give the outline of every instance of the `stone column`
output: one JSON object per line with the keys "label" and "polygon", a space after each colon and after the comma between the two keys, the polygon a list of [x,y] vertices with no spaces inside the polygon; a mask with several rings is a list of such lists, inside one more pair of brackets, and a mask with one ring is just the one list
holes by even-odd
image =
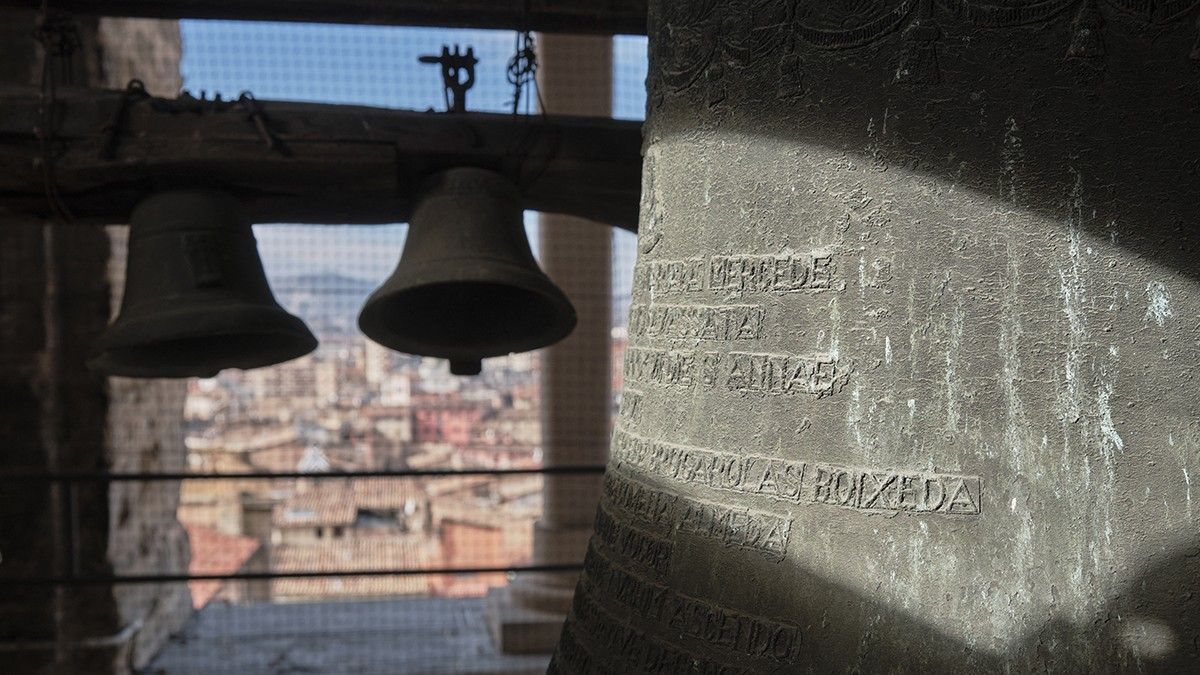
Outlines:
{"label": "stone column", "polygon": [[641,220],[623,397],[595,535],[551,672],[626,672],[1197,672],[1200,659],[1200,366],[1200,89],[1195,2],[926,0],[712,2],[704,0],[651,0],[649,94]]}
{"label": "stone column", "polygon": [[[540,216],[541,264],[549,276],[562,288],[577,309],[578,325],[569,337],[541,354],[542,445],[544,466],[603,464],[607,457],[611,411],[611,229],[605,225],[567,216],[544,215]],[[539,37],[539,84],[547,113],[604,116],[611,115],[612,87],[612,42],[610,38],[546,35]],[[541,573],[521,576],[510,585],[489,594],[488,623],[498,649],[510,653],[550,653],[569,607],[577,574]],[[575,563],[583,559],[599,496],[600,479],[595,475],[565,475],[544,477],[542,518],[534,525],[534,562],[539,563]]]}
{"label": "stone column", "polygon": [[[186,470],[183,415],[187,384],[185,380],[112,378],[107,378],[108,409],[106,461],[111,472],[181,472]],[[106,559],[115,574],[184,573],[189,567],[190,547],[186,532],[175,516],[180,494],[179,482],[156,481],[142,484],[123,482],[111,484],[108,494],[109,526]],[[182,46],[178,21],[103,17],[98,23],[101,86],[121,89],[133,78],[140,79],[154,96],[177,96],[183,84],[180,69]],[[111,590],[124,625],[139,626],[127,645],[133,655],[127,660],[136,668],[143,667],[192,613],[191,598],[186,583],[142,585],[130,584],[116,586]],[[114,318],[124,290],[127,256],[128,226],[109,226],[107,230],[111,253],[108,263],[108,280],[111,291],[111,313]]]}

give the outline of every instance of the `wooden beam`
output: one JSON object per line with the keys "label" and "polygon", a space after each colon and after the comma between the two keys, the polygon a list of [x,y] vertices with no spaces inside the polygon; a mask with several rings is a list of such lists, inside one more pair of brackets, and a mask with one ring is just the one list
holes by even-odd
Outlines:
{"label": "wooden beam", "polygon": [[[647,0],[495,0],[104,0],[51,0],[53,10],[83,15],[182,19],[186,18],[211,19],[269,20],[500,29],[593,34],[646,34]],[[41,5],[41,0],[0,0],[0,7],[37,10]]]}
{"label": "wooden beam", "polygon": [[517,178],[527,209],[575,215],[632,230],[636,228],[640,185],[640,123],[602,118],[519,116],[475,113],[455,114],[291,102],[222,102],[126,96],[116,91],[63,88],[58,91],[54,137],[44,147],[34,131],[43,125],[37,92],[28,87],[8,85],[0,89],[0,210],[43,216],[49,213],[41,157],[49,152],[57,194],[73,215],[86,221],[122,222],[138,199],[153,190],[182,186],[220,186],[242,199],[256,222],[349,224],[403,222],[410,212],[414,192],[425,177],[439,170],[459,166],[487,167]]}

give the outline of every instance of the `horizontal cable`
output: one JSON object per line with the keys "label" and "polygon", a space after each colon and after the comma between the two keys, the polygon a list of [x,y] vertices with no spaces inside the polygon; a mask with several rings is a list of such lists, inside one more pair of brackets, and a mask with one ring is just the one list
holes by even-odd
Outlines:
{"label": "horizontal cable", "polygon": [[558,572],[574,572],[582,569],[582,563],[565,563],[536,565],[458,568],[417,568],[281,572],[248,572],[224,574],[172,574],[55,576],[12,578],[0,579],[0,587],[35,585],[91,585],[164,583],[173,582],[239,580],[243,581],[294,578],[360,577],[371,576],[408,576],[444,574],[448,575],[498,573]]}
{"label": "horizontal cable", "polygon": [[133,482],[197,480],[252,479],[310,479],[431,477],[590,474],[603,474],[605,465],[557,465],[531,468],[481,469],[411,469],[328,472],[319,473],[295,471],[289,472],[201,473],[177,472],[126,472],[114,473],[99,471],[70,471],[60,472],[44,471],[0,473],[0,482],[16,481],[69,482]]}

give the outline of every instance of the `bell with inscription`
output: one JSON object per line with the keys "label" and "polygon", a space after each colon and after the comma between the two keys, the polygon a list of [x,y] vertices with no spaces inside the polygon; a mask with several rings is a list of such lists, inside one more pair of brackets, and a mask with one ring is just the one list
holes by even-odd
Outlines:
{"label": "bell with inscription", "polygon": [[[650,0],[648,95],[641,217],[619,412],[592,535],[551,673],[1200,673],[1200,191],[1194,149],[1200,146],[1200,82],[1188,57],[1195,40],[1193,3],[1086,2],[1092,63],[1062,58],[1072,29],[1071,3],[962,2],[871,2]],[[928,76],[913,71],[914,47]]]}
{"label": "bell with inscription", "polygon": [[269,287],[250,224],[236,200],[223,192],[207,190],[180,190],[154,194],[138,204],[131,215],[125,288],[119,316],[98,341],[99,354],[89,362],[93,369],[109,375],[143,378],[211,377],[224,368],[250,369],[276,364],[303,356],[316,348],[318,342],[304,323],[278,305]]}
{"label": "bell with inscription", "polygon": [[394,273],[367,300],[358,318],[362,332],[380,345],[402,352],[449,359],[452,374],[478,375],[483,358],[536,349],[561,340],[573,330],[577,317],[569,300],[538,266],[526,237],[517,187],[498,173],[478,168],[457,168],[436,174],[428,180],[412,214],[403,253]]}

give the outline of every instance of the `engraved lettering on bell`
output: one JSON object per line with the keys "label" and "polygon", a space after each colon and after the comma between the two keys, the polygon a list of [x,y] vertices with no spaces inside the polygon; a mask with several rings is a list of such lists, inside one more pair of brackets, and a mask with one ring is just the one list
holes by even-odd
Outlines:
{"label": "engraved lettering on bell", "polygon": [[741,294],[770,293],[788,293],[802,291],[820,292],[839,288],[835,275],[836,270],[832,254],[823,252],[804,254],[750,254],[713,256],[709,258],[691,258],[684,260],[650,260],[642,265],[636,278],[645,281],[654,293],[668,295],[710,292],[723,296],[731,292]]}
{"label": "engraved lettering on bell", "polygon": [[629,326],[629,336],[670,339],[688,339],[712,341],[744,341],[758,339],[762,334],[764,312],[761,307],[750,305],[710,306],[700,305],[644,305],[638,304],[631,307]]}
{"label": "engraved lettering on bell", "polygon": [[978,477],[946,473],[860,469],[808,461],[757,456],[740,449],[726,452],[657,441],[618,428],[613,434],[613,468],[629,467],[654,479],[668,478],[711,489],[796,503],[838,505],[866,511],[879,511],[979,515],[981,482]]}
{"label": "engraved lettering on bell", "polygon": [[627,351],[623,369],[625,380],[636,384],[689,389],[720,390],[771,396],[807,395],[823,397],[838,393],[850,376],[830,355],[803,355],[738,352],[724,353],[713,351],[632,348]]}
{"label": "engraved lettering on bell", "polygon": [[[721,645],[733,655],[732,660],[749,658],[787,664],[796,654],[801,645],[801,631],[795,625],[728,609],[641,577],[615,562],[593,545],[586,554],[583,576],[577,598],[576,617],[593,620],[616,614],[634,617],[638,620],[665,624],[678,636],[692,640],[697,644]],[[602,620],[590,625],[605,625]],[[600,609],[604,605],[614,609]]]}
{"label": "engraved lettering on bell", "polygon": [[667,573],[673,550],[673,544],[669,541],[642,531],[638,528],[626,525],[612,518],[604,509],[600,507],[597,511],[595,526],[595,536],[608,547],[625,557],[660,573]]}
{"label": "engraved lettering on bell", "polygon": [[630,672],[646,673],[702,673],[712,675],[730,675],[749,672],[746,668],[715,662],[703,656],[666,643],[631,627],[617,615],[602,607],[593,596],[584,591],[576,594],[572,605],[571,616],[580,626],[586,629],[589,640],[597,644],[597,648],[592,654],[599,653],[604,655],[603,659],[596,659],[598,673]]}
{"label": "engraved lettering on bell", "polygon": [[792,518],[766,512],[698,499],[682,498],[661,492],[640,481],[611,473],[605,478],[603,495],[605,503],[636,519],[642,527],[662,533],[686,532],[726,546],[751,550],[773,559],[781,559],[785,554],[792,523]]}

